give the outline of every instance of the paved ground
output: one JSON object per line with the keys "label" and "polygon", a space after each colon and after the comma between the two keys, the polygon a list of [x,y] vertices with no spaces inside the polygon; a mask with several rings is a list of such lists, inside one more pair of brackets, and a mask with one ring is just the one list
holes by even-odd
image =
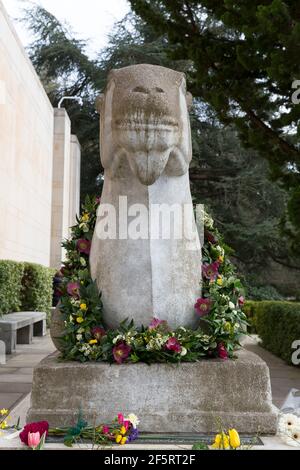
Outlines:
{"label": "paved ground", "polygon": [[17,345],[17,353],[7,356],[7,361],[6,365],[0,365],[0,408],[6,408],[11,409],[17,405],[31,390],[32,377],[33,373],[33,368],[46,356],[54,351],[55,349],[49,336],[48,335],[44,337],[34,337],[33,343],[30,345]]}
{"label": "paved ground", "polygon": [[269,366],[270,372],[272,390],[273,402],[280,409],[290,389],[295,388],[300,390],[300,367],[290,366],[286,364],[283,360],[275,356],[271,353],[262,348],[259,344],[256,336],[249,337],[246,337],[243,343],[244,347],[260,356]]}
{"label": "paved ground", "polygon": [[[4,407],[11,409],[17,405],[31,390],[32,376],[34,366],[55,349],[49,336],[41,338],[35,337],[32,345],[18,345],[17,353],[8,357],[6,366],[0,365],[0,409]],[[245,337],[244,346],[248,349],[262,357],[267,363],[270,369],[274,405],[281,407],[286,396],[291,388],[295,388],[300,389],[300,368],[286,365],[283,361],[259,346],[255,337]]]}

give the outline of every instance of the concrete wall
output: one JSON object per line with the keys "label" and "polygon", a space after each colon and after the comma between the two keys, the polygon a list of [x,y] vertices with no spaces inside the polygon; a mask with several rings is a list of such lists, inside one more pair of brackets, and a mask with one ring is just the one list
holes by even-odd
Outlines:
{"label": "concrete wall", "polygon": [[69,225],[70,227],[76,224],[76,215],[78,215],[80,210],[80,180],[81,156],[81,147],[76,135],[71,135],[71,144],[70,167],[70,189],[69,212]]}
{"label": "concrete wall", "polygon": [[61,245],[62,240],[69,236],[69,226],[74,225],[76,215],[79,211],[80,177],[80,146],[76,136],[71,136],[71,123],[65,109],[53,109],[41,83],[24,49],[21,44],[0,0],[0,216],[0,259],[9,259],[19,261],[28,261],[59,268],[64,255]]}
{"label": "concrete wall", "polygon": [[36,262],[49,266],[50,256],[52,189],[53,129],[53,109],[41,84],[8,18],[0,0],[0,241],[0,259],[7,259]]}

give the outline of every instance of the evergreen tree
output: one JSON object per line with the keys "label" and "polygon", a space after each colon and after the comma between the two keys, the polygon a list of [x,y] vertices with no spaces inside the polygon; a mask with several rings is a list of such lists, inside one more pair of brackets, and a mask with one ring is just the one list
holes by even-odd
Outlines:
{"label": "evergreen tree", "polygon": [[[210,210],[226,240],[234,249],[233,256],[240,269],[255,286],[259,272],[265,270],[268,263],[272,261],[288,266],[296,273],[299,269],[299,264],[294,258],[291,262],[287,248],[287,240],[281,237],[278,227],[280,218],[286,207],[286,195],[276,184],[269,181],[267,164],[255,150],[242,148],[235,126],[223,126],[210,105],[195,97],[191,118],[193,149],[193,158],[190,170],[192,192],[195,202],[203,203]],[[131,14],[117,24],[110,37],[109,45],[94,59],[89,58],[86,51],[87,43],[76,39],[67,26],[63,25],[51,14],[38,5],[26,12],[25,22],[36,36],[29,50],[32,61],[42,80],[52,104],[56,107],[60,98],[65,95],[80,96],[83,100],[81,104],[66,101],[65,105],[71,118],[72,130],[79,138],[82,148],[82,178],[81,182],[82,198],[87,194],[100,194],[103,171],[100,164],[99,151],[99,116],[95,111],[95,100],[98,94],[104,90],[108,73],[111,69],[138,63],[150,63],[164,66],[186,72],[190,84],[192,81],[191,62],[187,60],[173,60],[170,56],[170,49],[166,36],[155,33],[153,29],[138,18]]]}
{"label": "evergreen tree", "polygon": [[290,236],[294,236],[296,244],[294,248],[300,250],[300,168],[299,129],[300,105],[292,104],[292,95],[295,91],[292,87],[294,80],[300,78],[299,50],[300,46],[300,17],[299,2],[294,0],[129,0],[133,10],[159,34],[166,34],[172,47],[168,51],[174,60],[185,58],[191,61],[190,76],[190,88],[194,95],[201,98],[212,106],[221,122],[225,124],[234,124],[244,145],[253,148],[270,163],[271,177],[279,182],[287,189],[290,201],[288,205],[289,220],[286,226]]}

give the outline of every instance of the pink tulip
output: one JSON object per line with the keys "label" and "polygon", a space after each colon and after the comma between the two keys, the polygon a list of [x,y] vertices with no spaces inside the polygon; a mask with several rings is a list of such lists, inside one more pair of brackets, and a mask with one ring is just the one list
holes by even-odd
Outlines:
{"label": "pink tulip", "polygon": [[34,433],[28,433],[28,446],[33,449],[34,449],[39,445],[41,438],[40,433],[38,432]]}

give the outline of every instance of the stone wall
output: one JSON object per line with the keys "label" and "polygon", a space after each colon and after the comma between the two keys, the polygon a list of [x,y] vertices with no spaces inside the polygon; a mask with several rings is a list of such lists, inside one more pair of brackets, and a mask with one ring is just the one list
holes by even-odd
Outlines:
{"label": "stone wall", "polygon": [[[54,111],[41,83],[28,57],[0,0],[0,175],[1,179],[0,190],[0,259],[35,262],[47,266],[59,267],[61,260],[62,252],[60,248],[61,240],[68,235],[69,222],[75,220],[75,214],[79,209],[79,190],[80,146],[74,137],[71,138],[71,128],[69,119],[64,109]],[[64,136],[60,135],[60,127],[64,125]]]}

